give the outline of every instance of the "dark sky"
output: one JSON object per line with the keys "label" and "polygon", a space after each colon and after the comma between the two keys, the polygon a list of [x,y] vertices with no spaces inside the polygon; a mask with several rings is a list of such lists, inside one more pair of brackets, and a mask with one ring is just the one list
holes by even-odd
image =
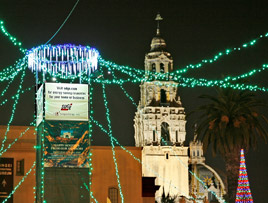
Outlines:
{"label": "dark sky", "polygon": [[[161,34],[166,41],[169,52],[173,55],[175,69],[190,64],[198,63],[203,59],[212,57],[217,53],[226,49],[240,46],[244,43],[268,32],[268,4],[264,1],[242,1],[201,0],[195,1],[167,0],[163,1],[153,0],[148,1],[142,0],[127,0],[123,1],[117,0],[80,0],[71,17],[51,42],[53,44],[73,43],[95,47],[105,59],[110,60],[118,64],[127,65],[139,69],[144,69],[144,54],[149,51],[151,40],[154,36],[156,29],[155,16],[159,12],[164,19],[161,23]],[[5,23],[7,30],[22,42],[24,47],[28,49],[45,43],[56,31],[62,23],[77,0],[44,0],[40,1],[32,0],[1,0],[0,7],[0,17]],[[220,79],[224,76],[242,74],[254,68],[260,68],[262,64],[268,63],[268,38],[261,40],[253,47],[231,54],[210,65],[205,66],[199,70],[189,71],[184,77],[202,77],[210,79]],[[133,121],[135,108],[120,89],[114,85],[107,87],[109,104],[111,109],[112,123],[114,135],[124,145],[134,145],[134,136]],[[267,158],[268,150],[267,146],[261,140],[258,149],[248,152],[246,160],[250,183],[255,203],[264,203],[268,192],[268,165]],[[34,91],[22,96],[15,115],[12,125],[27,125],[33,120],[34,104]],[[179,88],[179,93],[187,114],[194,109],[202,102],[196,99],[201,94],[214,92],[213,88]],[[12,64],[22,56],[17,49],[4,36],[0,34],[0,70]],[[101,89],[95,84],[94,97],[94,116],[105,125],[104,120],[105,116]],[[109,145],[109,138],[94,127],[93,144],[98,145]],[[7,125],[11,112],[12,102],[0,108],[0,124]],[[207,154],[207,163],[216,168],[223,171],[223,161],[218,157],[213,157]],[[252,83],[267,87],[267,73],[263,72],[252,79]],[[138,103],[139,97],[139,84],[129,84],[125,87]],[[193,138],[192,127],[195,117],[187,119],[187,142]],[[23,87],[28,87],[34,84],[33,76],[29,70]],[[18,78],[7,93],[7,97],[15,92],[18,86]],[[258,96],[268,101],[268,93],[257,92]],[[0,92],[4,89],[6,83],[0,83]]]}

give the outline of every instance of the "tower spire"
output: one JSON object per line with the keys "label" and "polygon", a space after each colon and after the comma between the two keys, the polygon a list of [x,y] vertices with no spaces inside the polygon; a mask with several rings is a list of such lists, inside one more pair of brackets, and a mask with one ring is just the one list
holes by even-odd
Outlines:
{"label": "tower spire", "polygon": [[156,35],[159,36],[160,34],[160,21],[164,19],[160,16],[160,13],[158,13],[155,19],[157,22],[157,30]]}
{"label": "tower spire", "polygon": [[197,123],[195,123],[194,128],[194,138],[193,142],[195,143],[197,140]]}

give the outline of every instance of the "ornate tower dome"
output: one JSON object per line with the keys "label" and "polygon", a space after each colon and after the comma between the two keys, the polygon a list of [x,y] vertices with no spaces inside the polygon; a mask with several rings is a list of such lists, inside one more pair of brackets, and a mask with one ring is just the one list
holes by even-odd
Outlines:
{"label": "ornate tower dome", "polygon": [[156,36],[152,39],[150,52],[146,54],[145,59],[145,69],[148,75],[150,72],[167,73],[172,71],[173,69],[173,61],[171,55],[167,50],[167,46],[165,41],[160,35],[160,25],[159,27],[160,21],[164,19],[158,14],[155,20],[157,21],[157,29]]}
{"label": "ornate tower dome", "polygon": [[157,28],[156,37],[153,38],[151,44],[151,48],[150,52],[159,52],[166,51],[166,43],[164,39],[160,36],[160,21],[164,19],[159,15],[161,14],[159,14],[157,15],[155,20],[157,21]]}
{"label": "ornate tower dome", "polygon": [[152,40],[151,44],[151,48],[150,52],[161,52],[166,51],[166,43],[164,39],[159,35],[159,36],[154,37]]}

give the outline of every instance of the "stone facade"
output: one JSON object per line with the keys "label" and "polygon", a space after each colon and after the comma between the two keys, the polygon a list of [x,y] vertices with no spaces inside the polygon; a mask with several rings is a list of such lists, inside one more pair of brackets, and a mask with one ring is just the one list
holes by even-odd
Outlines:
{"label": "stone facade", "polygon": [[[216,198],[215,193],[219,199],[225,194],[225,187],[219,175],[210,167],[205,164],[205,159],[203,155],[203,146],[202,142],[196,140],[196,134],[194,140],[190,144],[190,154],[188,154],[188,147],[183,146],[186,136],[186,125],[185,112],[178,94],[177,83],[171,80],[169,74],[173,69],[173,60],[170,53],[166,50],[166,42],[160,35],[159,22],[162,18],[158,15],[156,19],[158,22],[156,36],[152,39],[150,52],[145,55],[145,77],[150,80],[143,82],[140,86],[140,100],[134,120],[134,127],[135,133],[134,135],[136,147],[142,147],[142,177],[156,177],[155,184],[160,186],[160,189],[156,192],[155,197],[156,201],[159,202],[163,194],[177,197],[176,202],[184,201],[185,202],[192,202],[191,198],[195,198],[203,202],[213,202]],[[188,173],[190,168],[193,173]],[[166,80],[162,81],[163,77]]]}
{"label": "stone facade", "polygon": [[[166,51],[166,45],[165,41],[160,35],[159,25],[156,34],[151,43],[151,50],[145,57],[145,64],[146,76],[155,78],[153,81],[145,82],[140,85],[141,98],[134,118],[135,140],[136,147],[142,147],[142,177],[156,177],[155,184],[161,187],[156,193],[156,200],[160,201],[163,191],[167,194],[178,197],[177,200],[179,200],[179,196],[189,197],[188,170],[188,147],[183,146],[186,134],[185,125],[186,127],[185,112],[178,94],[177,83],[169,79],[168,73],[173,70],[173,60],[170,53]],[[164,75],[168,81],[162,81],[156,78],[159,73]]]}

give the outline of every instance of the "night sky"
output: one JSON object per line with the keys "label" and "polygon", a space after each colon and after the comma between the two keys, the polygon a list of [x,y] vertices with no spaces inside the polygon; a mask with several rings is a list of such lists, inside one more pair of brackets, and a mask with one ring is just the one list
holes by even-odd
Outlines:
{"label": "night sky", "polygon": [[[144,69],[144,56],[150,49],[150,43],[156,32],[156,24],[154,20],[158,11],[164,19],[161,23],[160,28],[162,37],[166,40],[168,50],[173,57],[175,69],[199,62],[203,59],[211,58],[217,53],[226,49],[241,46],[244,42],[248,42],[260,35],[268,32],[268,2],[262,1],[239,1],[203,0],[195,1],[167,0],[163,1],[127,0],[123,1],[117,0],[80,0],[72,15],[51,43],[56,44],[70,43],[78,45],[88,45],[97,49],[105,60],[110,60],[121,65],[128,65],[133,68]],[[1,0],[0,7],[0,17],[4,22],[8,31],[23,43],[23,47],[28,49],[45,43],[57,30],[65,19],[77,0]],[[260,68],[262,64],[268,64],[268,37],[258,41],[256,45],[224,57],[212,64],[208,64],[197,70],[192,70],[183,76],[188,77],[204,78],[216,80],[226,76],[235,76],[246,72],[254,68]],[[134,134],[133,123],[135,108],[117,85],[109,85],[107,94],[111,113],[113,133],[122,145],[134,146]],[[255,203],[262,203],[267,201],[268,188],[267,163],[268,145],[261,140],[257,150],[246,153],[246,161],[250,184]],[[22,96],[15,115],[12,125],[27,125],[33,120],[34,108],[34,91]],[[179,88],[179,94],[186,112],[191,112],[204,101],[200,101],[196,98],[203,93],[215,93],[213,88],[198,87],[196,88]],[[10,65],[23,56],[9,40],[0,33],[0,70]],[[103,100],[100,85],[94,85],[94,98],[93,103],[94,117],[106,126]],[[221,173],[224,172],[224,165],[220,156],[212,157],[209,150],[206,156],[208,164]],[[109,138],[98,129],[94,127],[93,140],[93,145],[109,145]],[[11,112],[12,102],[0,108],[0,124],[5,126],[8,122]],[[267,72],[264,72],[251,78],[250,83],[268,87]],[[124,86],[138,104],[139,98],[139,84],[128,84]],[[196,117],[190,117],[187,121],[187,145],[193,137],[193,127]],[[34,84],[33,74],[28,70],[24,87],[29,87]],[[6,98],[14,94],[18,87],[19,78],[17,78],[8,92]],[[268,93],[256,92],[257,96],[268,101]],[[0,83],[0,93],[4,89],[7,83]],[[263,109],[264,114],[268,115],[267,109]]]}

